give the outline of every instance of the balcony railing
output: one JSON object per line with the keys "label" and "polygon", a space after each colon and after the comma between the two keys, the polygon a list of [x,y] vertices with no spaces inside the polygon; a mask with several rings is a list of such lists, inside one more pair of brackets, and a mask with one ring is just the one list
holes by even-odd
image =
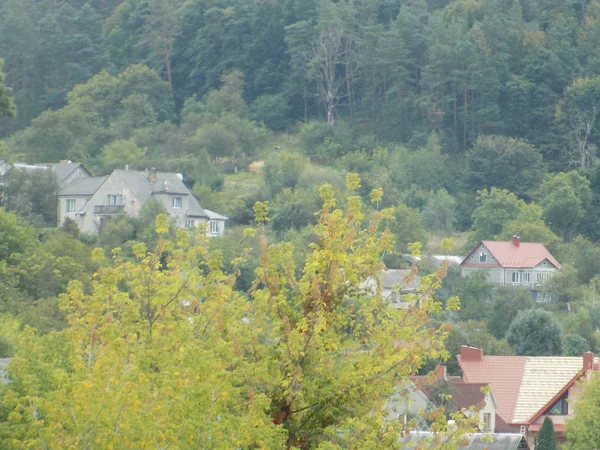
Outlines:
{"label": "balcony railing", "polygon": [[99,215],[119,215],[124,214],[124,205],[94,205],[94,214]]}

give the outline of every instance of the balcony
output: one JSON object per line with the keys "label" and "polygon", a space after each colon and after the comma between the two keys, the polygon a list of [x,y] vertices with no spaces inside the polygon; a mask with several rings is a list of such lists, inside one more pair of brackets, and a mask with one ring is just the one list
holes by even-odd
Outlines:
{"label": "balcony", "polygon": [[125,205],[94,205],[94,215],[121,215],[125,213],[124,209]]}

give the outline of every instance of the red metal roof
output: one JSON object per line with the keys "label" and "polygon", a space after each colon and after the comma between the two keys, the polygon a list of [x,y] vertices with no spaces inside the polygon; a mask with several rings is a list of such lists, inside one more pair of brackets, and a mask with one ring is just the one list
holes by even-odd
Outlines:
{"label": "red metal roof", "polygon": [[533,268],[546,260],[558,269],[561,267],[559,263],[545,247],[542,243],[535,243],[519,242],[518,246],[511,241],[507,242],[491,241],[481,241],[467,256],[461,264],[465,266],[476,265],[468,262],[469,256],[482,244],[488,249],[500,266],[508,268]]}

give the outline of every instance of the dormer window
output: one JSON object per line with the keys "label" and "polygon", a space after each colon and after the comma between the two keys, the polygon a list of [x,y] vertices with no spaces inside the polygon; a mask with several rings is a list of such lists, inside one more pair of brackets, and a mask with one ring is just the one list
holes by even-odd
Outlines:
{"label": "dormer window", "polygon": [[480,263],[484,263],[487,262],[487,254],[485,252],[481,252],[479,256],[479,261]]}
{"label": "dormer window", "polygon": [[172,204],[173,208],[178,208],[176,209],[182,208],[182,197],[173,197],[173,201]]}

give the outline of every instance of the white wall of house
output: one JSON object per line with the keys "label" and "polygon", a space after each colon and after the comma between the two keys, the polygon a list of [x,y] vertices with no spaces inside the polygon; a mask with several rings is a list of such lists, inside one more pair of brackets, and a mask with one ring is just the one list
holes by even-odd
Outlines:
{"label": "white wall of house", "polygon": [[58,223],[60,227],[68,217],[76,222],[81,230],[83,230],[82,225],[82,217],[79,212],[89,200],[91,196],[59,196],[58,201]]}
{"label": "white wall of house", "polygon": [[208,225],[207,233],[209,237],[219,237],[224,235],[225,229],[225,220],[222,220],[210,219]]}
{"label": "white wall of house", "polygon": [[105,221],[115,217],[114,215],[106,215],[98,214],[96,206],[104,206],[116,203],[115,207],[122,204],[124,213],[131,217],[138,217],[142,204],[124,184],[119,177],[110,176],[87,202],[82,211],[80,228],[82,232],[89,233],[97,233],[100,229]]}
{"label": "white wall of house", "polygon": [[490,393],[487,393],[485,400],[485,404],[483,408],[479,411],[480,423],[480,427],[481,431],[486,432],[494,433],[496,429],[496,406],[495,401]]}

